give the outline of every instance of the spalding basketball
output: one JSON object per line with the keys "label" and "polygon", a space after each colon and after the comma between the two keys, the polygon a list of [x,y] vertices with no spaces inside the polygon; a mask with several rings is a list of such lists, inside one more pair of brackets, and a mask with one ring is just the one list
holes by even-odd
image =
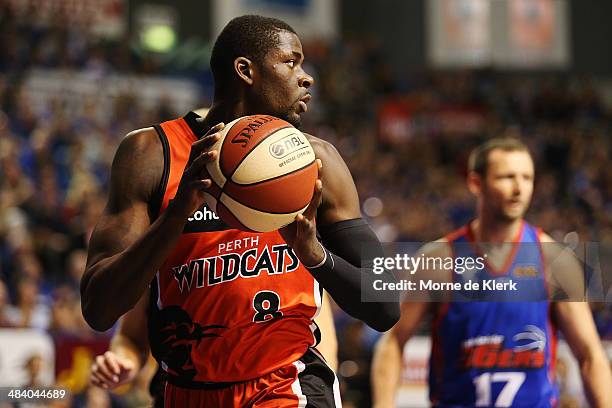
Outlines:
{"label": "spalding basketball", "polygon": [[221,137],[213,148],[218,151],[217,160],[208,164],[207,168],[213,183],[206,195],[207,204],[225,223],[234,228],[250,231],[263,232],[276,230],[294,221],[295,217],[306,209],[313,195],[318,172],[314,151],[304,134],[287,122],[276,117],[263,115],[254,115],[239,118],[226,125],[221,133]]}

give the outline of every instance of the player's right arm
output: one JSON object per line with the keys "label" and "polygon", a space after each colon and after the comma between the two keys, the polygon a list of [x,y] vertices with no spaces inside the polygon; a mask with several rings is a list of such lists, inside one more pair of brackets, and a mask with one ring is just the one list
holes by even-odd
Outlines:
{"label": "player's right arm", "polygon": [[403,302],[401,309],[401,317],[398,323],[389,331],[384,334],[378,341],[375,347],[373,358],[371,376],[373,406],[376,408],[391,408],[395,406],[395,397],[400,381],[401,372],[403,357],[403,350],[406,343],[418,328],[421,321],[428,309],[430,303],[420,302]]}
{"label": "player's right arm", "polygon": [[148,128],[130,133],[121,143],[113,161],[108,201],[104,212],[95,228],[90,241],[86,270],[81,281],[81,304],[84,317],[90,326],[96,330],[103,331],[108,329],[125,313],[135,305],[179,238],[187,218],[204,203],[204,190],[210,186],[211,181],[206,178],[205,164],[215,158],[216,152],[206,151],[219,137],[217,133],[223,127],[219,125],[212,128],[208,134],[194,143],[174,200],[168,208],[153,222],[150,205],[161,181],[164,163],[161,143],[154,129]]}

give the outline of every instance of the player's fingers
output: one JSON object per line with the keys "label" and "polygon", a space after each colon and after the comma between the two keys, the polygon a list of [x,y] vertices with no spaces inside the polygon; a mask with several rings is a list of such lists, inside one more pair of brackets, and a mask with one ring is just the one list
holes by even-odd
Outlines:
{"label": "player's fingers", "polygon": [[90,376],[90,382],[93,384],[101,387],[104,384],[108,384],[113,382],[109,380],[109,379],[105,377],[98,371],[99,372],[92,372]]}
{"label": "player's fingers", "polygon": [[133,361],[128,359],[122,358],[121,358],[116,361],[122,370],[127,371],[133,370],[135,367],[135,365]]}
{"label": "player's fingers", "polygon": [[204,178],[201,176],[208,176],[208,172],[206,170],[206,164],[210,163],[216,159],[218,152],[214,150],[212,151],[204,152],[192,162],[189,170],[192,176],[198,178]]}
{"label": "player's fingers", "polygon": [[95,386],[101,387],[102,386],[102,382],[96,377],[92,375],[90,378],[90,383]]}
{"label": "player's fingers", "polygon": [[107,364],[105,357],[102,355],[96,356],[96,363],[92,369],[99,377],[106,381],[111,382],[118,382],[118,376],[114,375],[111,371]]}
{"label": "player's fingers", "polygon": [[[192,144],[192,150],[196,150],[196,152],[201,152],[206,149],[212,146],[220,139],[221,135],[221,131],[222,127],[213,132],[202,137]],[[217,128],[212,128],[215,129]]]}
{"label": "player's fingers", "polygon": [[202,152],[211,147],[219,140],[220,136],[219,132],[223,129],[224,125],[223,123],[219,123],[219,124],[210,129],[207,134],[192,144],[190,153],[189,162],[191,162],[197,158]]}
{"label": "player's fingers", "polygon": [[115,385],[117,385],[109,381],[98,374],[91,373],[93,374],[90,377],[90,383],[99,387],[111,387]]}
{"label": "player's fingers", "polygon": [[225,125],[222,121],[214,126],[207,132],[206,133],[204,137],[211,135],[220,131],[225,127]]}
{"label": "player's fingers", "polygon": [[119,375],[120,373],[120,368],[118,362],[118,357],[113,353],[109,351],[108,351],[104,354],[105,360],[106,358],[107,365],[112,373],[112,374]]}
{"label": "player's fingers", "polygon": [[200,180],[196,180],[191,183],[191,186],[195,189],[200,190],[204,190],[208,189],[212,185],[212,181],[209,179],[202,179]]}
{"label": "player's fingers", "polygon": [[296,218],[295,222],[296,226],[296,233],[295,238],[296,242],[306,242],[310,240],[314,236],[316,236],[316,227],[314,221],[307,218],[300,214]]}
{"label": "player's fingers", "polygon": [[319,178],[315,183],[314,193],[309,205],[303,214],[308,220],[313,220],[316,214],[318,206],[319,206],[322,198],[322,190],[323,186],[322,182]]}

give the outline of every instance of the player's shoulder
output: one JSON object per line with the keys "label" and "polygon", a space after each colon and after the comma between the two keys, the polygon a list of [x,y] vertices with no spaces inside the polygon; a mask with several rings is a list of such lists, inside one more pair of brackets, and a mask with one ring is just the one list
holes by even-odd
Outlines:
{"label": "player's shoulder", "polygon": [[452,252],[448,244],[449,242],[446,236],[444,236],[423,245],[418,252],[418,253],[422,254],[427,257],[442,257],[451,256]]}
{"label": "player's shoulder", "polygon": [[161,142],[154,127],[147,127],[128,132],[123,138],[120,143],[120,148],[128,148],[135,152],[146,152],[161,147]]}
{"label": "player's shoulder", "polygon": [[138,194],[148,197],[153,190],[157,187],[163,173],[164,165],[163,147],[157,133],[153,127],[147,127],[129,132],[120,142],[114,157],[112,168],[112,177],[116,182],[112,184],[121,190],[137,190]]}
{"label": "player's shoulder", "polygon": [[316,157],[322,159],[323,161],[327,158],[332,159],[336,159],[340,157],[339,152],[333,144],[329,142],[307,133],[304,134],[313,148]]}
{"label": "player's shoulder", "polygon": [[115,155],[114,166],[121,164],[122,161],[127,161],[133,169],[142,165],[155,167],[156,163],[163,162],[163,149],[161,141],[158,136],[156,131],[152,126],[147,128],[137,129],[126,134],[120,142]]}
{"label": "player's shoulder", "polygon": [[538,235],[540,242],[553,243],[554,243],[557,241],[553,238],[548,234],[542,230],[541,229],[537,229]]}

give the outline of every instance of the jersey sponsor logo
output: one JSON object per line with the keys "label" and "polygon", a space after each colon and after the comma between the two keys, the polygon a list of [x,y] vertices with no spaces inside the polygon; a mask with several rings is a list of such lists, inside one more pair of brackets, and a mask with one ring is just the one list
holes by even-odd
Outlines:
{"label": "jersey sponsor logo", "polygon": [[231,228],[223,222],[205,203],[204,205],[197,210],[188,218],[183,230],[183,233],[191,233],[206,232],[221,231],[229,229]]}
{"label": "jersey sponsor logo", "polygon": [[262,248],[252,248],[240,253],[226,253],[212,257],[190,260],[188,264],[172,267],[173,276],[181,293],[186,290],[190,292],[195,282],[195,288],[201,288],[205,286],[213,286],[223,283],[232,281],[238,278],[254,278],[264,272],[271,275],[293,272],[299,267],[299,260],[291,248],[286,244],[278,244],[269,248],[267,244]]}
{"label": "jersey sponsor logo", "polygon": [[231,142],[233,144],[239,144],[243,149],[247,146],[252,136],[257,129],[264,124],[278,119],[271,116],[261,116],[256,119],[248,122],[232,139]]}
{"label": "jersey sponsor logo", "polygon": [[538,268],[535,266],[518,266],[513,269],[513,274],[518,277],[537,277],[539,274]]}
{"label": "jersey sponsor logo", "polygon": [[204,205],[187,219],[188,222],[198,221],[219,220],[220,218],[211,210],[205,205]]}
{"label": "jersey sponsor logo", "polygon": [[545,361],[545,355],[546,335],[538,326],[527,325],[524,331],[514,336],[512,340],[516,343],[512,348],[504,344],[504,336],[499,335],[487,336],[482,336],[466,340],[462,346],[462,357],[461,355],[462,366],[467,369],[474,368],[478,369],[513,368],[525,369],[526,368],[540,368],[544,367]]}

